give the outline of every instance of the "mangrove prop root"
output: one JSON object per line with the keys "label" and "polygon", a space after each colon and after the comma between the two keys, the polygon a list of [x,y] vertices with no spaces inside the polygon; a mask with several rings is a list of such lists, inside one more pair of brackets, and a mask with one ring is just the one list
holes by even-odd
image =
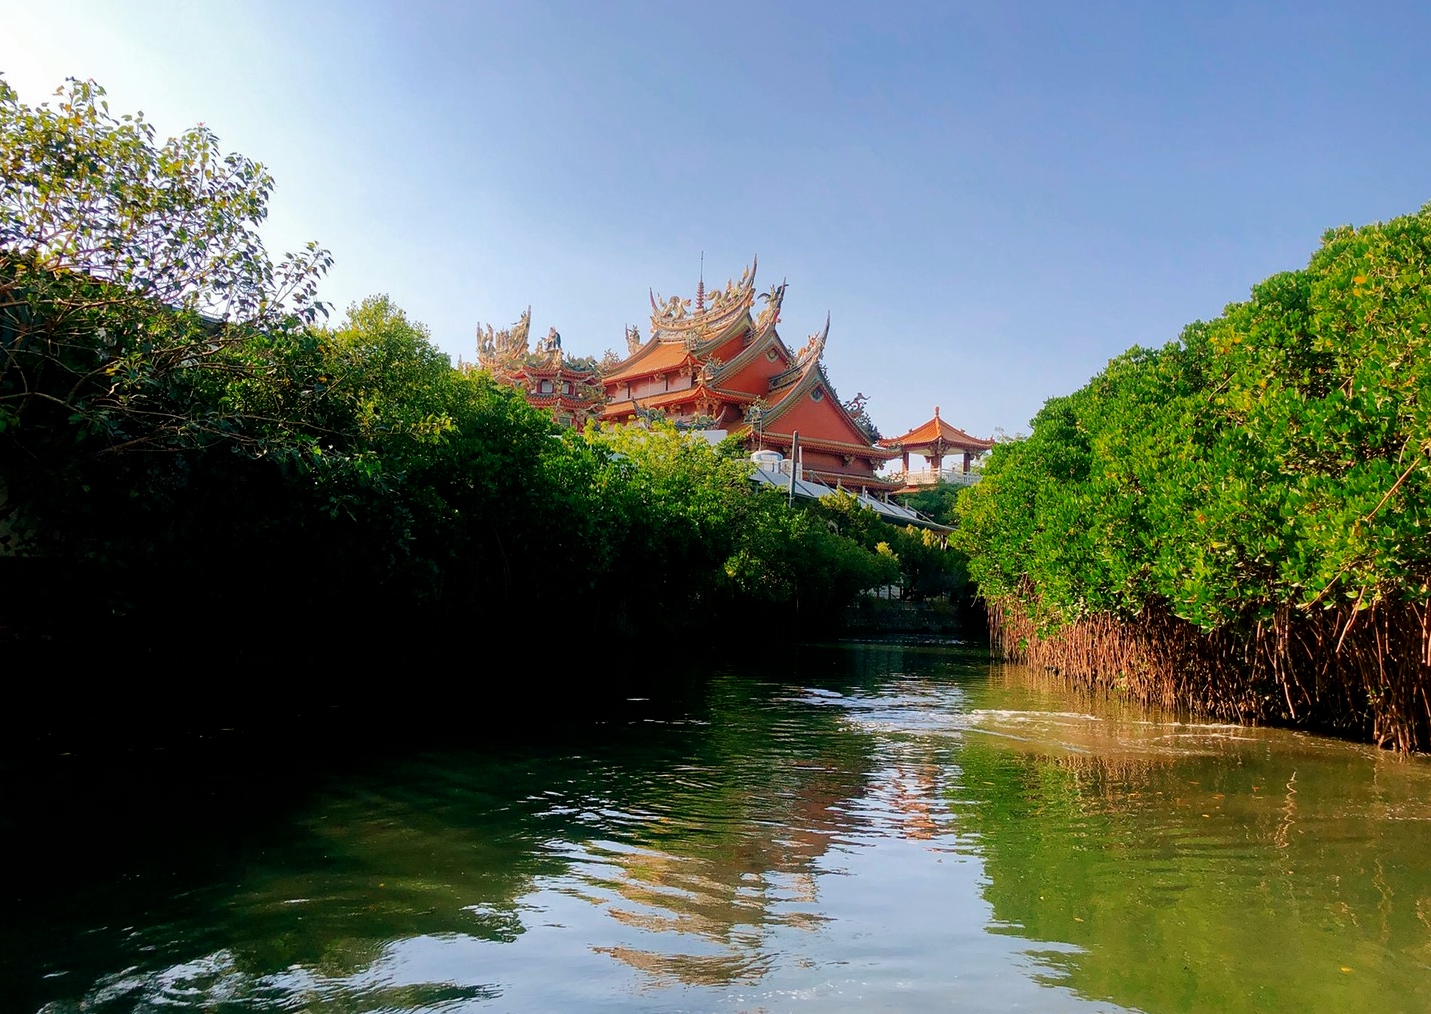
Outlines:
{"label": "mangrove prop root", "polygon": [[1206,631],[1173,615],[1164,603],[1151,603],[1133,620],[1098,613],[1051,630],[1041,629],[1022,600],[1011,597],[988,603],[991,654],[996,657],[1057,673],[1066,683],[1082,689],[1117,692],[1144,705],[1188,711],[1217,720],[1292,726],[1363,740],[1408,753],[1431,751],[1431,602],[1389,602],[1311,611],[1281,607],[1270,616]]}

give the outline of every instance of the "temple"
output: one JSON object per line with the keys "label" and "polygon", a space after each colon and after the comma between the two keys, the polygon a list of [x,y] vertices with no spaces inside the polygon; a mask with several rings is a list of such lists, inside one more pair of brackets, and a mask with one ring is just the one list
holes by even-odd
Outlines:
{"label": "temple", "polygon": [[512,327],[495,331],[491,325],[477,327],[478,367],[490,372],[495,379],[519,388],[532,406],[548,411],[559,424],[583,429],[588,420],[600,414],[603,395],[595,361],[589,358],[566,359],[561,346],[561,337],[554,327],[531,350],[529,340],[531,308],[529,307]]}
{"label": "temple", "polygon": [[[939,406],[935,406],[933,417],[925,423],[900,436],[878,441],[882,446],[902,458],[902,471],[894,476],[904,490],[941,482],[967,484],[975,478],[971,471],[972,461],[993,447],[993,442],[975,437],[941,419]],[[962,454],[962,468],[943,468],[944,457],[954,454]],[[925,469],[910,471],[910,453],[918,454],[926,459]]]}
{"label": "temple", "polygon": [[643,341],[636,326],[627,330],[628,357],[605,371],[601,381],[606,402],[601,419],[620,423],[659,416],[683,426],[729,431],[753,451],[771,449],[789,454],[797,432],[802,476],[857,489],[889,490],[895,487],[876,472],[899,452],[877,445],[878,434],[864,410],[864,395],[842,404],[827,376],[822,358],[830,327],[830,319],[793,352],[777,333],[786,284],[773,285],[758,297],[762,305],[756,313],[755,263],[737,280],[707,294],[702,279],[693,301],[676,296],[663,300],[651,293],[651,337]]}
{"label": "temple", "polygon": [[[837,486],[879,495],[909,491],[938,482],[969,483],[978,477],[970,471],[972,462],[992,447],[992,441],[977,438],[941,420],[938,406],[931,420],[900,436],[882,440],[865,409],[864,394],[842,403],[830,382],[823,360],[831,319],[793,352],[778,332],[786,286],[783,282],[757,295],[754,261],[739,278],[709,293],[700,280],[693,300],[674,296],[665,300],[651,292],[650,338],[643,340],[636,326],[626,329],[627,357],[619,361],[613,352],[599,365],[592,358],[566,358],[555,327],[533,347],[530,340],[530,306],[510,328],[477,327],[478,367],[521,391],[529,403],[550,413],[558,424],[583,428],[592,418],[617,424],[662,419],[684,428],[723,431],[741,440],[752,451],[778,451],[788,458],[798,435],[800,479],[814,481],[813,491]],[[879,470],[898,457],[903,470],[883,476]],[[944,468],[945,457],[962,453],[962,468]],[[910,454],[926,457],[926,468],[911,471]]]}

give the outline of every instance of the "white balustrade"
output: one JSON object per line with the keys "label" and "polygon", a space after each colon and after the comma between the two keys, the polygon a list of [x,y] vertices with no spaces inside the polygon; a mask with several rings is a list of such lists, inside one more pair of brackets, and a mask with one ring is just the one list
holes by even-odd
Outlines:
{"label": "white balustrade", "polygon": [[977,483],[981,477],[979,472],[964,472],[961,466],[936,470],[928,468],[922,469],[912,469],[905,473],[895,473],[894,478],[903,480],[905,484],[910,486],[933,485],[940,482],[956,485],[971,485]]}

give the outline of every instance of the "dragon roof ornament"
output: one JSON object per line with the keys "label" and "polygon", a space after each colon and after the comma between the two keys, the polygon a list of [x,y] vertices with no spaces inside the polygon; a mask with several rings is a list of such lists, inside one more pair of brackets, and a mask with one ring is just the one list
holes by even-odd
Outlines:
{"label": "dragon roof ornament", "polygon": [[757,260],[753,259],[738,280],[728,280],[724,288],[706,292],[702,281],[698,291],[699,298],[693,311],[691,300],[676,296],[665,298],[651,291],[650,298],[652,310],[651,323],[652,333],[658,336],[665,332],[715,329],[730,322],[738,313],[748,309],[754,302],[754,285]]}
{"label": "dragon roof ornament", "polygon": [[716,289],[706,294],[710,309],[714,311],[731,306],[743,301],[749,296],[753,296],[753,285],[758,258],[756,258],[744,270],[738,281],[728,279],[724,289]]}
{"label": "dragon roof ornament", "polygon": [[530,305],[510,328],[496,330],[489,324],[484,327],[480,322],[476,328],[478,364],[481,368],[493,371],[514,366],[526,360],[529,354],[529,338],[531,311]]}
{"label": "dragon roof ornament", "polygon": [[756,331],[760,332],[771,326],[779,323],[781,307],[786,288],[787,282],[783,280],[777,285],[772,285],[768,292],[761,294],[760,298],[767,304],[761,311],[756,321]]}
{"label": "dragon roof ornament", "polygon": [[797,364],[803,365],[813,360],[819,360],[823,355],[829,332],[831,320],[829,312],[827,310],[827,319],[822,330],[809,335],[806,342],[797,353]]}
{"label": "dragon roof ornament", "polygon": [[681,325],[688,320],[691,301],[674,295],[668,299],[660,298],[651,290],[650,295],[653,327],[662,326],[668,327]]}
{"label": "dragon roof ornament", "polygon": [[809,335],[807,341],[798,351],[793,362],[788,368],[772,377],[770,381],[770,389],[774,390],[787,386],[803,375],[811,365],[819,367],[828,337],[831,320],[829,312],[823,329]]}
{"label": "dragon roof ornament", "polygon": [[881,434],[870,416],[867,408],[868,396],[862,392],[858,392],[852,400],[844,403],[842,407],[851,418],[865,433],[870,439],[871,443],[877,443],[881,438]]}
{"label": "dragon roof ornament", "polygon": [[559,365],[563,358],[562,346],[560,333],[553,326],[546,337],[537,341],[534,351],[534,356],[554,365]]}

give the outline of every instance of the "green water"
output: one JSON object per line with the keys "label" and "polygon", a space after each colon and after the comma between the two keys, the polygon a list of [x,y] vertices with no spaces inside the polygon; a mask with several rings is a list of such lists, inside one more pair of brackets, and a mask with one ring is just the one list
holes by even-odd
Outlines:
{"label": "green water", "polygon": [[505,734],[353,741],[296,728],[286,737],[237,729],[99,756],[36,753],[6,768],[4,835],[12,847],[0,935],[0,1003],[6,1010],[663,1011],[1423,1011],[1431,1009],[1431,765],[1313,736],[1178,722],[1059,692],[961,649],[847,646],[720,670],[670,699],[639,700],[553,728],[535,711],[495,716]]}

